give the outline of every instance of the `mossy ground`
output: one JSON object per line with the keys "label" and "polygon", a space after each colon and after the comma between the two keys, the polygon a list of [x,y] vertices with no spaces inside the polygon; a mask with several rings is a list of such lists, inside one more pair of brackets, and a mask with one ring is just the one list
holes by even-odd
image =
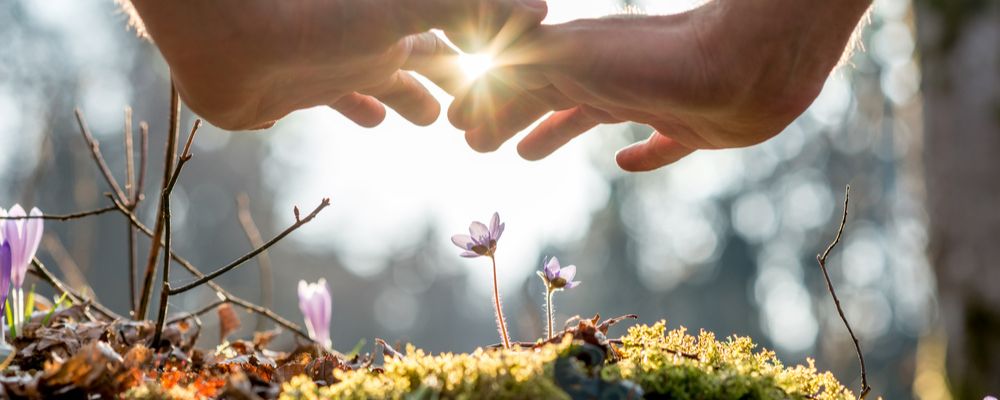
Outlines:
{"label": "mossy ground", "polygon": [[[605,365],[598,374],[605,381],[629,380],[641,386],[647,398],[696,399],[853,399],[854,395],[837,381],[830,372],[818,372],[811,360],[804,366],[785,367],[771,351],[761,350],[747,337],[736,337],[718,341],[713,333],[701,331],[697,337],[688,334],[684,328],[666,331],[664,321],[651,326],[640,325],[630,328],[619,347],[622,358],[616,363]],[[535,398],[558,399],[571,397],[556,382],[554,369],[555,361],[577,344],[568,339],[561,343],[545,345],[533,350],[478,350],[469,354],[450,354],[430,355],[412,346],[407,346],[405,358],[387,360],[381,373],[362,370],[336,372],[338,383],[323,388],[302,375],[283,385],[282,400],[339,398],[352,399],[385,398],[514,399]]]}

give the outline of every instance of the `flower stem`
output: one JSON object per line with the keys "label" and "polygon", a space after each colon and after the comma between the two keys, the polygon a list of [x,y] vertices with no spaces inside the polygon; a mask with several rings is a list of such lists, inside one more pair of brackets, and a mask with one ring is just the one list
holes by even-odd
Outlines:
{"label": "flower stem", "polygon": [[547,325],[547,339],[552,339],[553,333],[554,317],[554,313],[552,299],[554,291],[550,289],[547,289],[546,298]]}
{"label": "flower stem", "polygon": [[497,270],[495,256],[490,256],[492,263],[493,270],[494,298],[494,302],[498,327],[500,332],[504,347],[508,350],[510,347],[510,342],[507,329],[506,330],[505,320],[502,312],[501,301],[498,287]]}

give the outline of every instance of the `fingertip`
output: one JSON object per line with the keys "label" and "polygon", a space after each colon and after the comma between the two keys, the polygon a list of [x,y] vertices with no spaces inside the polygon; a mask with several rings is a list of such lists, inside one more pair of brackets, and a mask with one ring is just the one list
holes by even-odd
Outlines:
{"label": "fingertip", "polygon": [[498,150],[499,146],[483,129],[475,129],[465,132],[465,138],[469,146],[475,151],[481,153],[489,153]]}
{"label": "fingertip", "polygon": [[411,119],[409,119],[411,122],[418,126],[424,127],[429,126],[435,123],[440,115],[441,107],[439,103],[433,102],[432,104],[428,104],[426,109],[420,116],[415,116]]}
{"label": "fingertip", "polygon": [[386,109],[382,108],[380,113],[372,116],[370,119],[359,122],[359,125],[366,128],[374,128],[379,126],[386,118],[387,114]]}
{"label": "fingertip", "polygon": [[628,172],[648,172],[672,164],[693,153],[695,149],[689,148],[665,136],[654,132],[650,139],[643,142],[633,144],[618,151],[615,156],[616,162],[620,168]]}
{"label": "fingertip", "polygon": [[529,161],[538,161],[545,158],[547,156],[544,154],[540,154],[537,149],[524,139],[522,139],[517,146],[517,152],[522,159]]}
{"label": "fingertip", "polygon": [[471,128],[467,116],[467,112],[461,99],[461,98],[456,97],[451,104],[447,112],[447,117],[451,125],[460,130],[467,130]]}
{"label": "fingertip", "polygon": [[640,159],[635,156],[635,152],[634,148],[639,144],[633,144],[616,152],[615,157],[616,164],[623,170],[627,172],[639,172],[648,171],[649,169],[645,168],[640,161]]}

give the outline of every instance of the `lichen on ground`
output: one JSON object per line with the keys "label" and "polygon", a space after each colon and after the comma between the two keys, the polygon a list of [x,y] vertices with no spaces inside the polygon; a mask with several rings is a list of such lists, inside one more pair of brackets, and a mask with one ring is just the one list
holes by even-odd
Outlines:
{"label": "lichen on ground", "polygon": [[[608,381],[629,380],[641,386],[646,395],[660,398],[683,399],[853,399],[854,395],[844,387],[828,372],[818,372],[811,359],[806,366],[785,367],[770,350],[755,351],[757,346],[747,337],[731,337],[719,342],[714,334],[702,331],[697,337],[688,334],[683,327],[666,332],[664,321],[651,326],[640,325],[630,328],[619,347],[622,358],[616,363],[606,365],[600,372],[601,379]],[[431,355],[407,345],[406,356],[399,359],[387,359],[382,371],[336,371],[337,383],[323,388],[302,375],[283,385],[282,399],[434,398],[465,399],[476,398],[505,399],[540,398],[557,399],[570,397],[554,380],[554,362],[578,344],[568,340],[546,345],[530,350],[477,350],[470,354],[450,354]]]}

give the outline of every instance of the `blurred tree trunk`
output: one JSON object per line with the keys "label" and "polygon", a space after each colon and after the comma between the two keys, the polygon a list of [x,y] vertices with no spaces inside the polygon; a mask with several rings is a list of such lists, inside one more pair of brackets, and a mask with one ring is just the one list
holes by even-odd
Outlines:
{"label": "blurred tree trunk", "polygon": [[960,399],[979,399],[989,393],[1000,393],[1000,0],[916,0],[917,38],[922,65],[925,133],[924,153],[930,232],[929,256],[938,280],[940,316],[948,336],[948,369],[954,395]]}

